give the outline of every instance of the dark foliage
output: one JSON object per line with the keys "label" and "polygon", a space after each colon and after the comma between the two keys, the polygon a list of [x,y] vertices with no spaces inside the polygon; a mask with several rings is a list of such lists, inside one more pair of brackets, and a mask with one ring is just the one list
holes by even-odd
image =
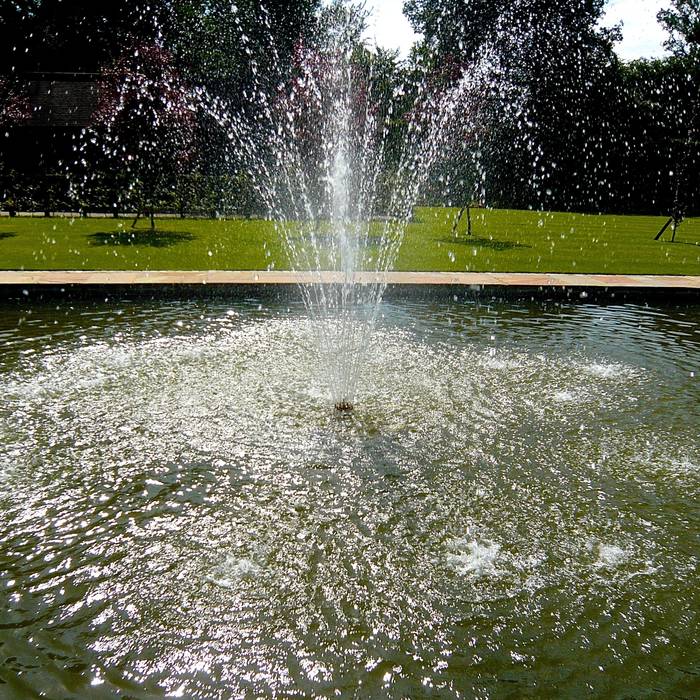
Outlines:
{"label": "dark foliage", "polygon": [[[194,89],[218,97],[227,108],[256,108],[253,86],[273,96],[279,84],[292,85],[311,34],[323,29],[324,18],[343,10],[339,4],[320,12],[321,0],[240,0],[234,5],[228,0],[70,0],[14,0],[0,3],[0,204],[6,209],[125,211],[150,207],[180,213],[260,215],[264,209],[221,124],[198,106]],[[424,83],[440,92],[488,55],[499,80],[484,81],[465,106],[461,129],[424,193],[425,202],[461,204],[474,201],[494,206],[667,214],[680,207],[686,215],[700,212],[700,3],[696,0],[674,0],[658,17],[669,34],[667,45],[674,56],[662,60],[621,63],[613,52],[617,32],[601,28],[602,0],[406,0],[405,11],[424,39],[405,64],[390,53],[365,51],[358,33],[354,63],[358,76],[374,75],[356,108],[379,104],[389,124],[386,169],[380,178],[384,201],[390,197],[393,172],[406,137],[407,113],[417,105],[417,85]],[[94,73],[103,91],[92,129],[33,125],[28,83],[40,72]],[[310,120],[304,132],[312,149],[315,124]]]}

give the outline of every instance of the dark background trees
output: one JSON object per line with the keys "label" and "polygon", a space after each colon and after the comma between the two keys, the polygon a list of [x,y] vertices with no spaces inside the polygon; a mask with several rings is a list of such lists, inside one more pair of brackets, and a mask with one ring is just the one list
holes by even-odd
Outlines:
{"label": "dark background trees", "polygon": [[[235,151],[227,147],[228,135],[212,114],[193,105],[204,96],[216,98],[227,109],[255,109],[255,90],[274,91],[283,70],[294,71],[294,56],[324,20],[320,0],[241,0],[234,5],[228,0],[104,0],[15,0],[0,4],[0,203],[9,197],[27,207],[139,208],[138,199],[163,207],[220,212],[227,200],[250,215],[260,209]],[[484,72],[478,99],[465,108],[462,133],[431,179],[424,201],[460,204],[473,197],[493,206],[666,214],[680,201],[689,215],[700,209],[698,131],[700,5],[697,0],[675,0],[658,17],[668,31],[669,58],[622,63],[613,51],[617,34],[600,26],[605,0],[406,0],[405,12],[423,39],[405,62],[390,52],[371,52],[360,46],[360,62],[378,76],[370,99],[383,103],[392,96],[384,187],[389,191],[418,84],[425,81],[439,89],[466,69]],[[136,46],[167,56],[167,62],[148,79],[156,86],[149,94],[167,94],[175,79],[188,96],[192,109],[172,110],[167,100],[152,100],[145,111],[127,100],[112,114],[111,133],[120,132],[121,161],[105,140],[108,130],[99,90],[112,70],[112,84],[126,80],[128,71],[118,74],[117,67],[130,61],[132,75],[140,72]]]}
{"label": "dark background trees", "polygon": [[[103,151],[87,161],[97,162],[102,156],[112,172],[124,173],[130,185],[128,193],[136,204],[138,214],[149,214],[152,228],[154,211],[169,203],[162,198],[165,192],[174,193],[177,189],[178,178],[184,175],[194,159],[196,148],[197,105],[187,85],[175,67],[172,54],[158,43],[139,43],[126,47],[122,56],[101,72],[99,86],[99,100],[87,141]],[[114,196],[116,205],[127,193],[116,190]],[[102,169],[89,168],[85,177],[91,178]]]}
{"label": "dark background trees", "polygon": [[[261,85],[269,68],[287,59],[299,37],[314,24],[319,0],[269,1],[264,6],[252,0],[142,0],[93,2],[86,0],[19,0],[0,4],[0,78],[5,86],[23,83],[31,110],[21,129],[0,132],[0,202],[6,198],[10,173],[22,207],[40,209],[47,172],[62,193],[55,205],[75,209],[108,209],[200,206],[211,213],[223,210],[223,200],[240,193],[241,207],[251,212],[250,194],[226,148],[226,135],[200,110],[193,125],[186,117],[192,112],[172,106],[174,78],[191,88],[191,103],[205,90],[232,105],[245,103],[252,84]],[[152,60],[156,55],[164,59],[158,69]]]}
{"label": "dark background trees", "polygon": [[[672,0],[671,7],[660,11],[657,18],[666,28],[669,33],[669,37],[666,43],[667,48],[677,57],[683,59],[697,59],[700,53],[700,3],[696,0]],[[697,62],[692,66],[697,70]]]}
{"label": "dark background trees", "polygon": [[[692,184],[700,179],[695,152],[698,81],[687,76],[698,75],[698,0],[674,0],[672,9],[660,13],[659,19],[670,32],[668,46],[675,56],[659,60],[622,63],[613,50],[618,33],[601,27],[604,0],[455,0],[406,0],[405,11],[416,30],[424,35],[422,51],[429,52],[434,62],[448,64],[457,62],[466,67],[481,58],[496,62],[499,75],[492,86],[494,93],[490,125],[478,147],[487,204],[502,206],[588,211],[670,213],[679,170],[684,171],[686,210],[696,212],[700,205]],[[454,200],[459,194],[448,189],[442,199]],[[508,115],[508,106],[520,99],[520,105]],[[498,92],[509,90],[506,100],[498,101]]]}
{"label": "dark background trees", "polygon": [[95,72],[118,56],[126,36],[137,36],[147,39],[153,38],[169,13],[168,3],[163,0],[131,0],[127,3],[116,0],[69,0],[19,0],[3,3],[0,15],[0,64],[16,73],[37,72]]}
{"label": "dark background trees", "polygon": [[[696,214],[700,209],[700,2],[696,0],[673,0],[670,9],[660,11],[658,18],[670,33],[666,45],[673,55],[663,68],[673,73],[673,94],[664,94],[665,103],[671,108],[676,136],[666,148],[672,165],[673,209],[670,213],[676,221],[686,214]],[[663,200],[670,201],[671,197],[666,193]]]}

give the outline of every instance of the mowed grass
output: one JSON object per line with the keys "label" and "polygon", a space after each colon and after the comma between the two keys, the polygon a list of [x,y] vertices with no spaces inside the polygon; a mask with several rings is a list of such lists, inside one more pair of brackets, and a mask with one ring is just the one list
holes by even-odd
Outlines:
{"label": "mowed grass", "polygon": [[[466,236],[466,216],[453,236],[452,229],[457,210],[444,208],[419,208],[410,224],[394,268],[398,270],[532,272],[554,272],[700,275],[700,219],[687,219],[679,228],[675,243],[670,243],[670,229],[659,242],[653,238],[666,220],[662,217],[593,215],[505,210],[473,210],[471,236]],[[157,219],[157,231],[151,232],[145,223],[132,230],[130,220],[0,217],[0,270],[167,270],[236,269],[240,270],[289,269],[289,261],[281,235],[269,221],[170,219]],[[374,222],[372,234],[380,235],[383,224]]]}
{"label": "mowed grass", "polygon": [[462,219],[454,237],[452,230],[457,211],[453,209],[417,209],[417,223],[410,226],[406,234],[397,269],[456,270],[510,272],[562,272],[628,274],[700,274],[700,219],[687,219],[679,226],[674,244],[670,242],[671,234],[670,227],[659,242],[653,239],[666,221],[667,217],[598,215],[552,212],[477,209],[472,211],[472,236],[466,236],[466,215]]}

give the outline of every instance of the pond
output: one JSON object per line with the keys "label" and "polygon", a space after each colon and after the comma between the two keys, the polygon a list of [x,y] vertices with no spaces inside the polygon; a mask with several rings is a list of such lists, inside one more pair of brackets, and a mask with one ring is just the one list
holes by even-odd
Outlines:
{"label": "pond", "polygon": [[291,299],[221,297],[186,301],[115,296],[107,302],[92,299],[4,305],[0,314],[0,695],[7,697],[117,698],[282,696],[433,697],[690,697],[700,693],[697,616],[700,507],[700,305],[662,303],[643,306],[447,297],[384,301],[358,388],[354,412],[335,413],[320,379],[313,328],[302,305]]}

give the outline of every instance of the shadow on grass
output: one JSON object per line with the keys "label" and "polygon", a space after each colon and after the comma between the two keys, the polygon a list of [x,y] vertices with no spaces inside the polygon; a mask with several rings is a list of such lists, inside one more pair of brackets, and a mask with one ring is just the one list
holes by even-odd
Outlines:
{"label": "shadow on grass", "polygon": [[679,240],[677,236],[676,241],[660,241],[666,243],[670,246],[679,245],[683,245],[696,247],[700,246],[700,241],[695,241],[695,242]]}
{"label": "shadow on grass", "polygon": [[97,232],[87,235],[91,246],[145,246],[157,248],[171,247],[179,243],[193,240],[197,237],[193,233],[159,230],[126,230],[115,232]]}
{"label": "shadow on grass", "polygon": [[439,241],[444,244],[461,245],[498,251],[503,251],[521,248],[531,248],[531,246],[516,242],[495,240],[487,238],[479,238],[471,236],[461,236],[459,237],[444,238]]}
{"label": "shadow on grass", "polygon": [[18,236],[17,235],[17,234],[13,232],[0,232],[0,240]]}

